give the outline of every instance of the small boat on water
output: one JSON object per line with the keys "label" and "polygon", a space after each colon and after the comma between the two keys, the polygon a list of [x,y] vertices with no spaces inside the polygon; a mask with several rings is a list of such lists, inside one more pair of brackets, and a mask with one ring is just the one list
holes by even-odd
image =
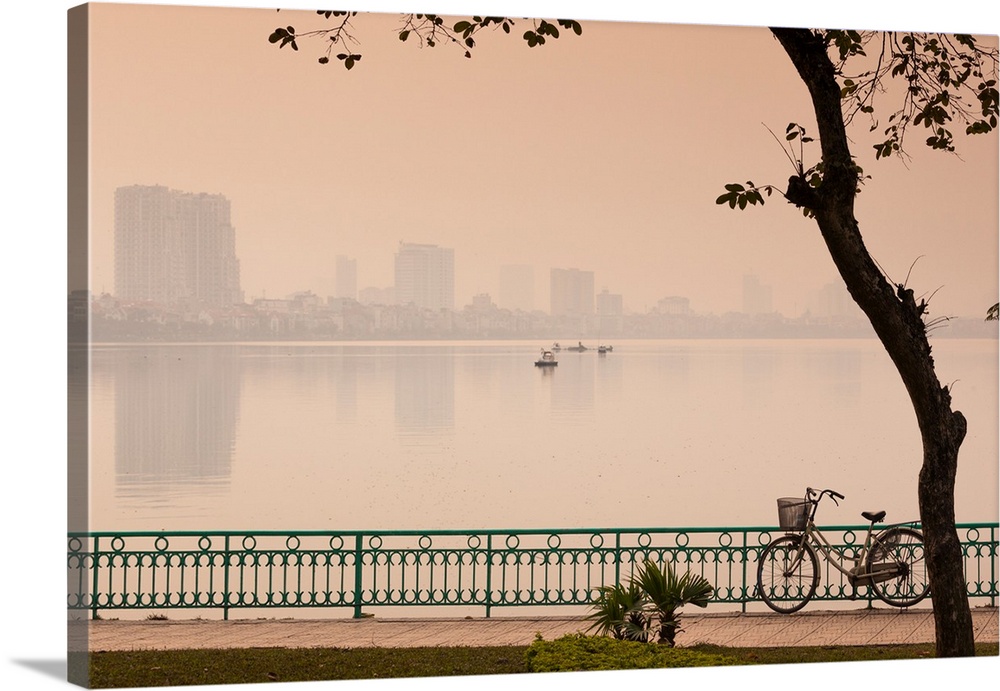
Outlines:
{"label": "small boat on water", "polygon": [[558,365],[554,355],[551,351],[542,350],[540,359],[535,361],[535,367],[553,367]]}
{"label": "small boat on water", "polygon": [[578,345],[568,347],[567,350],[575,352],[583,352],[589,349],[581,343],[583,342],[578,342]]}
{"label": "small boat on water", "polygon": [[554,352],[558,352],[562,349],[559,343],[558,342],[554,342],[553,346],[551,347],[551,351]]}
{"label": "small boat on water", "polygon": [[609,352],[612,352],[613,348],[613,346],[606,346],[602,345],[598,347],[598,354],[605,354]]}

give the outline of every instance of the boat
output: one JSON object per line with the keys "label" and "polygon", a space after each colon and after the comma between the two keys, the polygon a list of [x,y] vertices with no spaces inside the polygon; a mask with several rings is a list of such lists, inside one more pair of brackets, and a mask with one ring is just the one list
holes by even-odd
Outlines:
{"label": "boat", "polygon": [[598,354],[602,355],[612,351],[614,347],[610,346],[606,346],[602,345],[598,347]]}
{"label": "boat", "polygon": [[589,349],[581,343],[583,342],[578,342],[578,346],[571,346],[566,349],[574,352],[583,352]]}
{"label": "boat", "polygon": [[562,349],[559,343],[558,342],[554,342],[553,346],[551,347],[551,351],[554,352],[558,352]]}
{"label": "boat", "polygon": [[554,355],[551,351],[542,350],[540,359],[535,361],[535,367],[553,367],[558,365]]}

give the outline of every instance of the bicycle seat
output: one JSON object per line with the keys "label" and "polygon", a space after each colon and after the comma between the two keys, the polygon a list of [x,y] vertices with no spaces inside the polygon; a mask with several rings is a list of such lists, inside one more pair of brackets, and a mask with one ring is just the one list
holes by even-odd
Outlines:
{"label": "bicycle seat", "polygon": [[886,515],[886,511],[874,512],[862,512],[862,516],[866,519],[874,523],[882,522]]}

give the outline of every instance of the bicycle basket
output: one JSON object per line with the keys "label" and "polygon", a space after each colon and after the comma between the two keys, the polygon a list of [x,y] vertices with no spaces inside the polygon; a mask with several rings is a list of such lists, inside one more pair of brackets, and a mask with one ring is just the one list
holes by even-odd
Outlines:
{"label": "bicycle basket", "polygon": [[778,507],[779,527],[784,530],[805,530],[808,515],[808,508],[809,504],[801,498],[779,498],[777,501]]}

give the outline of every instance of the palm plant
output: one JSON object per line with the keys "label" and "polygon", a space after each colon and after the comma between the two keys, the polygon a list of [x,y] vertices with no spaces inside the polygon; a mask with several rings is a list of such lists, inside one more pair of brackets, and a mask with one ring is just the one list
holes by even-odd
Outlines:
{"label": "palm plant", "polygon": [[705,608],[715,589],[703,576],[687,572],[678,577],[670,567],[662,569],[653,561],[647,559],[635,579],[646,596],[651,628],[654,619],[658,625],[658,641],[674,648],[676,635],[680,630],[680,607],[689,604]]}
{"label": "palm plant", "polygon": [[669,566],[662,570],[654,561],[646,560],[641,568],[627,583],[601,587],[593,604],[593,611],[588,618],[594,622],[590,628],[602,635],[612,635],[615,639],[648,642],[655,626],[657,642],[674,647],[676,635],[680,630],[680,608],[687,603],[706,608],[714,589],[704,577],[689,572],[678,577]]}
{"label": "palm plant", "polygon": [[588,618],[595,621],[590,630],[597,629],[601,635],[611,634],[615,639],[646,642],[648,638],[648,625],[644,607],[645,601],[644,594],[637,583],[630,581],[626,584],[617,584],[610,586],[603,586],[598,589],[598,596],[594,603],[594,611]]}

